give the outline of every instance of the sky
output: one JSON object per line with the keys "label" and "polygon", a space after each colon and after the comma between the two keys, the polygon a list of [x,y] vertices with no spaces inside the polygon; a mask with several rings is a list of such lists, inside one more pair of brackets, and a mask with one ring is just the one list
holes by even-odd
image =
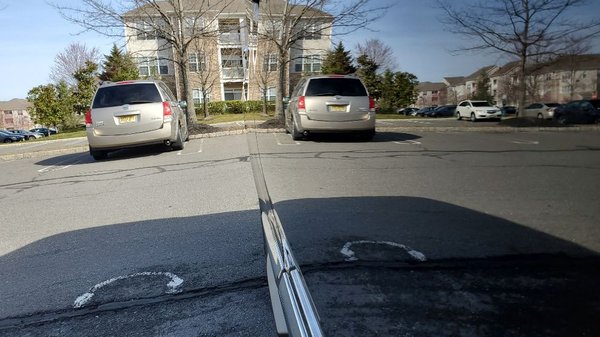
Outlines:
{"label": "sky", "polygon": [[[44,0],[0,0],[0,44],[3,48],[0,52],[0,70],[5,80],[0,83],[0,102],[16,98],[26,98],[28,91],[36,86],[50,83],[49,75],[57,54],[61,52],[70,44],[74,42],[84,43],[88,48],[96,48],[104,55],[108,54],[113,42],[122,45],[124,41],[115,41],[95,33],[80,34],[81,28],[66,21]],[[334,44],[341,40],[348,50],[354,51],[356,43],[364,43],[367,39],[377,38],[393,49],[400,71],[406,71],[415,74],[421,82],[427,81],[440,82],[446,76],[466,76],[483,66],[506,63],[509,59],[497,53],[469,54],[454,55],[450,51],[461,43],[458,37],[447,32],[438,21],[442,13],[435,6],[435,0],[388,0],[395,4],[384,17],[370,25],[370,29],[334,38]],[[578,14],[583,18],[600,13],[600,0],[591,0],[586,10],[580,10]],[[79,0],[55,0],[63,4],[78,4]],[[600,52],[600,48],[596,48],[593,52]],[[377,3],[385,0],[372,0]]]}

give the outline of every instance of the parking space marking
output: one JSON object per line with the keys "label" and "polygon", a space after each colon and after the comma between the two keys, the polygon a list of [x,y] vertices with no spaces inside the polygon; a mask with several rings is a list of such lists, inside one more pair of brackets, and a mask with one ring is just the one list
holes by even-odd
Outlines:
{"label": "parking space marking", "polygon": [[407,140],[403,141],[394,141],[393,143],[401,145],[418,145],[422,144],[421,142],[413,140]]}
{"label": "parking space marking", "polygon": [[532,145],[539,145],[539,141],[525,140],[516,139],[511,141],[511,142],[515,144]]}
{"label": "parking space marking", "polygon": [[411,248],[405,245],[393,242],[387,241],[358,240],[358,241],[347,242],[340,251],[346,257],[345,261],[354,261],[358,260],[354,252],[350,248],[352,245],[361,244],[386,245],[399,248],[403,250],[407,253],[414,259],[420,262],[428,261],[427,260],[426,256],[422,253]]}
{"label": "parking space marking", "polygon": [[[292,139],[293,143],[291,144],[286,144],[281,142],[278,136],[278,134],[274,133],[273,134],[274,138],[275,137],[277,144],[277,145],[282,146],[293,146],[302,144],[300,142],[294,141]],[[291,135],[286,134],[286,136],[290,138],[291,139]]]}
{"label": "parking space marking", "polygon": [[57,171],[65,169],[70,167],[81,162],[82,161],[84,156],[87,156],[87,154],[81,154],[78,156],[74,158],[80,158],[71,163],[67,165],[63,165],[63,163],[69,162],[72,158],[61,161],[53,165],[46,166],[41,169],[37,170],[38,173],[44,173]]}
{"label": "parking space marking", "polygon": [[190,153],[183,153],[184,150],[181,150],[177,152],[178,157],[179,156],[192,155],[196,154],[204,152],[203,151],[204,138],[200,139],[200,142],[198,151]]}
{"label": "parking space marking", "polygon": [[164,276],[170,279],[169,283],[167,283],[167,289],[166,294],[172,294],[179,293],[181,284],[183,283],[183,279],[172,273],[168,272],[141,272],[139,273],[131,274],[129,275],[116,277],[102,282],[97,284],[91,288],[85,293],[80,296],[74,301],[73,308],[77,309],[81,308],[91,300],[95,293],[97,291],[104,287],[113,283],[117,281],[124,280],[137,277],[156,276]]}

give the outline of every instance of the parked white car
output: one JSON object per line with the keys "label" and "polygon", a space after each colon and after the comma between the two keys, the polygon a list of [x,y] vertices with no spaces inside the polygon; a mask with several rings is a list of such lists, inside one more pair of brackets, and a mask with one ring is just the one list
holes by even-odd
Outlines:
{"label": "parked white car", "polygon": [[463,118],[469,118],[473,123],[479,119],[501,119],[502,113],[500,109],[485,101],[470,100],[466,100],[459,103],[456,110],[456,116],[457,120],[461,120]]}
{"label": "parked white car", "polygon": [[554,114],[555,109],[561,104],[555,103],[533,103],[525,108],[525,112],[523,117],[535,117],[539,119],[552,119]]}

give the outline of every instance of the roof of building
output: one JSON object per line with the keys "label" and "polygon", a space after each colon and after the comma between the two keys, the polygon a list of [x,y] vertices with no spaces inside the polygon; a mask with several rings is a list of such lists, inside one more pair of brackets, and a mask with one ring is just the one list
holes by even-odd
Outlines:
{"label": "roof of building", "polygon": [[437,91],[441,90],[446,89],[446,84],[441,82],[422,82],[418,84],[417,89],[417,90],[422,92],[429,91]]}
{"label": "roof of building", "polygon": [[516,70],[519,66],[519,61],[511,61],[498,68],[491,76],[496,77],[505,75],[511,72]]}
{"label": "roof of building", "polygon": [[549,62],[544,66],[537,70],[538,73],[543,73],[559,71],[584,70],[600,70],[600,54],[585,54],[583,55],[572,55],[562,56],[554,60]]}
{"label": "roof of building", "polygon": [[25,110],[32,105],[25,99],[13,99],[9,101],[0,101],[0,110]]}
{"label": "roof of building", "polygon": [[445,82],[450,86],[454,86],[463,85],[465,82],[465,77],[463,76],[459,76],[457,77],[444,77]]}
{"label": "roof of building", "polygon": [[[191,0],[182,0],[182,5],[186,12],[194,12],[201,15],[198,11],[229,14],[233,13],[245,13],[252,8],[248,6],[248,1],[244,0],[207,0],[203,1]],[[293,5],[288,7],[291,14],[302,14],[304,18],[331,17],[330,14],[315,8],[309,8],[303,5]],[[280,15],[284,12],[285,0],[269,0],[260,4],[261,13],[271,13],[274,15]],[[150,4],[146,4],[127,12],[122,16],[127,17],[134,17],[152,15],[158,15],[158,11]],[[158,1],[154,3],[159,6],[160,12],[173,12],[173,6],[171,1]]]}
{"label": "roof of building", "polygon": [[465,82],[468,81],[475,81],[479,80],[482,76],[486,75],[489,76],[489,72],[494,68],[497,66],[486,66],[479,69],[473,73],[465,77]]}

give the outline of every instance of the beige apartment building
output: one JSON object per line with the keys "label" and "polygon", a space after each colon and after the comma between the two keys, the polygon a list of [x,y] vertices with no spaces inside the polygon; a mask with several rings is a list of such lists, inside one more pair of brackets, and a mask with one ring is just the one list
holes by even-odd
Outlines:
{"label": "beige apartment building", "polygon": [[21,129],[30,129],[34,127],[34,124],[30,115],[27,109],[32,105],[29,102],[23,99],[11,99],[13,100],[0,102],[0,129],[16,130]]}
{"label": "beige apartment building", "polygon": [[[216,6],[204,11],[200,14],[197,10],[189,10],[189,18],[184,18],[184,26],[188,25],[207,33],[201,37],[193,40],[188,50],[187,60],[193,99],[196,104],[202,103],[205,97],[209,101],[246,100],[274,100],[276,96],[277,64],[277,51],[273,43],[260,38],[261,34],[282,28],[281,21],[285,0],[270,0],[268,10],[261,13],[257,20],[250,1],[245,0],[218,1]],[[134,28],[125,28],[127,39],[127,51],[136,59],[141,77],[161,79],[169,85],[178,97],[182,97],[182,82],[172,46],[153,32],[151,26],[145,23],[144,15],[132,11],[124,15]],[[305,33],[288,52],[290,57],[286,70],[287,92],[305,74],[319,73],[324,56],[331,46],[331,28],[332,17],[326,13],[312,10],[309,17],[303,7],[299,6],[292,13],[303,13],[306,22],[301,21],[299,25]]]}
{"label": "beige apartment building", "polygon": [[[600,89],[600,54],[585,54],[579,55],[564,56],[550,62],[542,64],[532,64],[529,69],[530,75],[525,79],[527,90],[527,104],[538,102],[548,102],[565,103],[573,100],[598,98],[598,93]],[[500,66],[489,66],[483,67],[466,77],[448,77],[444,78],[449,104],[455,104],[463,100],[471,99],[476,92],[478,83],[483,79],[488,79],[489,93],[494,99],[494,103],[500,106],[511,105],[516,106],[518,101],[518,80],[519,62],[513,61]]]}

